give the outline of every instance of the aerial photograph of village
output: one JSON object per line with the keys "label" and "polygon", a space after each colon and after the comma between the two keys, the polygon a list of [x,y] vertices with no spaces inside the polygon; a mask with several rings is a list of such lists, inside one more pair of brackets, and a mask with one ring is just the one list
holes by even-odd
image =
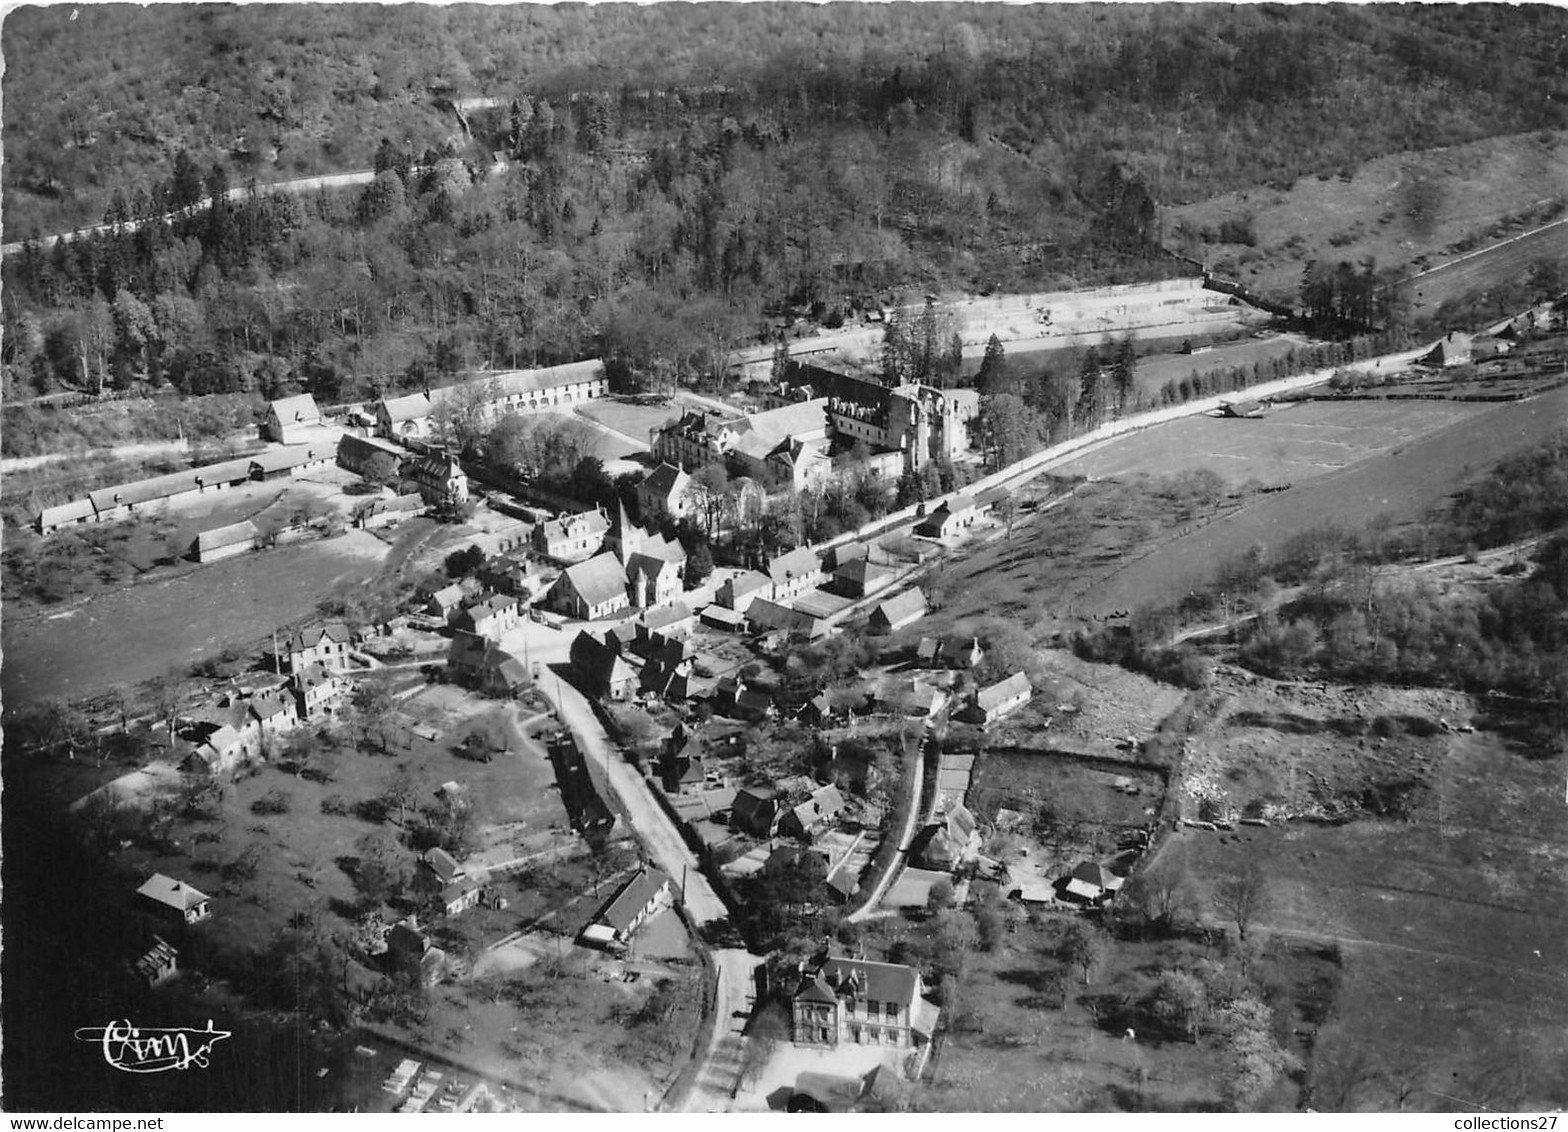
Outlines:
{"label": "aerial photograph of village", "polygon": [[1545,1114],[1568,1108],[1568,6],[759,2],[691,4],[39,4],[4,12],[1,405],[0,1103],[8,1113],[1337,1113]]}

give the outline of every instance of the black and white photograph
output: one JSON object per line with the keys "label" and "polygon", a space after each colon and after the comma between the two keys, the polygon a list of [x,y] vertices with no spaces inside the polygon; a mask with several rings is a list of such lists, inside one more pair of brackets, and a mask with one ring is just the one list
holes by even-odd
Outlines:
{"label": "black and white photograph", "polygon": [[1189,1114],[1433,1116],[1422,1128],[1551,1132],[1568,1104],[1568,3],[7,3],[0,11],[0,711],[0,1108],[54,1129],[181,1130],[180,1114],[700,1114],[1053,1113],[1073,1126]]}

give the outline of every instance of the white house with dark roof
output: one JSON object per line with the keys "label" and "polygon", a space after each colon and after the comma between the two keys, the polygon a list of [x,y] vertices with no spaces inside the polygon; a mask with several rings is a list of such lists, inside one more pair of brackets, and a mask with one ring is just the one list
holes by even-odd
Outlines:
{"label": "white house with dark roof", "polygon": [[156,873],[137,889],[138,895],[158,906],[166,913],[171,913],[185,923],[192,924],[198,923],[208,918],[212,913],[210,897],[188,884],[160,873]]}
{"label": "white house with dark roof", "polygon": [[619,889],[582,932],[582,940],[586,943],[615,950],[625,949],[642,924],[669,902],[672,896],[670,878],[658,869],[645,865]]}
{"label": "white house with dark roof", "polygon": [[825,958],[805,967],[792,997],[792,1039],[796,1044],[829,1047],[845,1044],[877,1045],[905,1049],[927,1044],[931,1038],[939,1010],[924,1000],[920,971],[904,965],[845,958]]}
{"label": "white house with dark roof", "polygon": [[1019,672],[976,692],[966,714],[969,719],[984,725],[995,721],[1028,702],[1032,695],[1032,686],[1026,674]]}
{"label": "white house with dark roof", "polygon": [[625,568],[615,554],[605,553],[567,568],[547,593],[546,599],[551,607],[566,616],[582,620],[594,620],[612,616],[628,609],[630,605]]}
{"label": "white house with dark roof", "polygon": [[774,602],[785,604],[817,586],[823,579],[822,564],[816,553],[808,547],[798,547],[769,561],[766,571],[772,586],[772,592],[767,595]]}
{"label": "white house with dark roof", "polygon": [[636,488],[640,513],[645,521],[651,522],[663,516],[678,520],[691,512],[691,506],[685,497],[692,478],[678,466],[668,463],[662,463],[640,482]]}
{"label": "white house with dark roof", "polygon": [[597,510],[562,517],[537,524],[531,534],[531,544],[539,555],[561,562],[575,562],[593,555],[599,551],[610,528],[609,519],[603,511]]}
{"label": "white house with dark roof", "polygon": [[261,429],[266,438],[284,444],[293,443],[303,430],[316,428],[322,424],[322,414],[310,392],[271,401]]}
{"label": "white house with dark roof", "polygon": [[283,644],[281,658],[289,672],[298,672],[316,664],[334,672],[345,672],[351,667],[352,632],[343,622],[332,622],[300,630],[289,636]]}

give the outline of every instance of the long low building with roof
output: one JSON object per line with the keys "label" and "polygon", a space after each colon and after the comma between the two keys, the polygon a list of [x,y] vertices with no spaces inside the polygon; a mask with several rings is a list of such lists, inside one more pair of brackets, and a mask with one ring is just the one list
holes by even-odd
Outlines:
{"label": "long low building with roof", "polygon": [[474,391],[474,398],[492,412],[529,411],[582,403],[608,394],[608,380],[604,364],[599,358],[548,367],[490,373],[473,373],[461,383],[383,400],[375,406],[376,433],[390,439],[426,439],[434,429],[433,414],[442,401]]}
{"label": "long low building with roof", "polygon": [[39,530],[46,534],[64,525],[115,520],[125,518],[172,499],[191,494],[203,494],[226,490],[249,482],[253,479],[254,458],[245,457],[202,466],[132,482],[95,489],[89,492],[85,500],[77,500],[41,511],[37,523]]}

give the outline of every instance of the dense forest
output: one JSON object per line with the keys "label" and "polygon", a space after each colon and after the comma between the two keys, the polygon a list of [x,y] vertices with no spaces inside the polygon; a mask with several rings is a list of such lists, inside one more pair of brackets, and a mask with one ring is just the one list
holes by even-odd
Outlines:
{"label": "dense forest", "polygon": [[[3,353],[8,394],[171,384],[182,393],[311,391],[328,403],[410,387],[461,371],[605,356],[618,379],[696,380],[716,375],[729,346],[768,337],[767,315],[794,303],[830,323],[864,299],[910,289],[1056,287],[1159,276],[1175,269],[1161,250],[1157,205],[1355,164],[1373,155],[1568,122],[1568,14],[1557,8],[1435,7],[777,5],[388,7],[306,6],[20,8],[6,20],[4,215],[8,240],[99,222],[117,225],[102,236],[6,256]],[[377,171],[370,186],[301,197],[256,193],[208,210],[190,206],[228,189],[356,168]]]}

